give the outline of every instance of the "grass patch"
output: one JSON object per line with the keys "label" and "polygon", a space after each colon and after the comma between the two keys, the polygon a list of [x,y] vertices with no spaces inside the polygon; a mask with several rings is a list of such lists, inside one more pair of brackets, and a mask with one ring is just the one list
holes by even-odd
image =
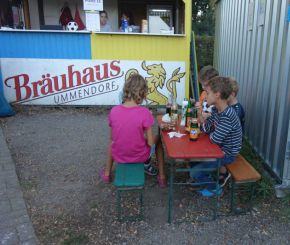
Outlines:
{"label": "grass patch", "polygon": [[280,214],[281,212],[281,219],[288,222],[290,221],[290,193],[289,193],[284,197],[282,199],[282,206]]}
{"label": "grass patch", "polygon": [[21,180],[20,183],[20,185],[24,190],[29,191],[33,189],[34,187],[34,185],[32,181],[28,180]]}
{"label": "grass patch", "polygon": [[72,232],[68,232],[67,235],[67,236],[62,243],[64,245],[72,245],[87,244],[89,241],[89,239],[87,235],[83,233],[76,234]]}

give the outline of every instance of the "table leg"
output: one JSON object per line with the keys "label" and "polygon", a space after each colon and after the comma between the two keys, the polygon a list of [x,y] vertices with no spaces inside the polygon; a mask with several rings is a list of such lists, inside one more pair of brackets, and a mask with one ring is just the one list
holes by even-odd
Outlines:
{"label": "table leg", "polygon": [[168,223],[172,223],[173,215],[173,185],[174,171],[174,167],[173,160],[171,160],[170,163],[170,173],[169,184],[169,188],[168,205]]}
{"label": "table leg", "polygon": [[219,179],[220,169],[221,163],[221,159],[218,159],[218,166],[217,170],[216,183],[216,201],[214,211],[214,217],[212,218],[216,219],[218,210],[220,205],[220,195],[218,195],[219,191],[220,190],[218,190],[220,186],[219,185]]}

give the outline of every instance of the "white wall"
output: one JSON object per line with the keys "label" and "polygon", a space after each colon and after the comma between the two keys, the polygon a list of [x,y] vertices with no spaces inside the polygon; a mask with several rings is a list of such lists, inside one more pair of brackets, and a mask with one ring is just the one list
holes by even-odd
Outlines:
{"label": "white wall", "polygon": [[104,10],[106,10],[108,14],[109,18],[109,22],[112,27],[113,31],[119,31],[118,20],[118,4],[116,0],[104,0]]}
{"label": "white wall", "polygon": [[68,2],[68,5],[71,11],[72,16],[74,19],[75,15],[76,5],[77,4],[80,14],[81,18],[85,24],[85,15],[83,9],[83,1],[81,0],[63,0],[59,1],[57,0],[53,0],[47,1],[49,0],[44,0],[43,4],[45,25],[58,25],[59,23],[59,19],[61,12],[62,7],[64,6],[64,2]]}
{"label": "white wall", "polygon": [[29,5],[30,20],[31,24],[31,29],[40,29],[39,15],[38,6],[37,0],[30,0],[28,1]]}

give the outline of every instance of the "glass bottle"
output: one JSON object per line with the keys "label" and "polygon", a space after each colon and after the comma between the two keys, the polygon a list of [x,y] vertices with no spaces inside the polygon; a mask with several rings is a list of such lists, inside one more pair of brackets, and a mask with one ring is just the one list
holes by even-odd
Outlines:
{"label": "glass bottle", "polygon": [[173,96],[171,92],[168,96],[167,100],[166,109],[166,113],[170,115],[168,116],[171,116],[171,111]]}
{"label": "glass bottle", "polygon": [[[195,113],[193,111],[193,116],[191,120],[190,133],[190,137],[189,137],[191,141],[196,141],[198,139],[199,131],[197,119],[197,117],[194,117]],[[195,109],[194,109],[195,111],[197,110]],[[197,116],[197,111],[196,114]]]}
{"label": "glass bottle", "polygon": [[185,129],[188,133],[190,130],[191,121],[192,115],[192,106],[191,101],[189,98],[187,107],[186,112],[186,122]]}
{"label": "glass bottle", "polygon": [[177,106],[176,98],[175,97],[171,97],[174,99],[172,99],[171,114],[171,123],[174,125],[176,125],[178,120],[178,104]]}

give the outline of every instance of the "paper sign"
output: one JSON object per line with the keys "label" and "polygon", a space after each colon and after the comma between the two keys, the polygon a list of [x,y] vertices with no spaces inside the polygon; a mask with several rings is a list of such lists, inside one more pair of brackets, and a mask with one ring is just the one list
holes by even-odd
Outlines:
{"label": "paper sign", "polygon": [[87,30],[92,31],[99,32],[100,30],[100,19],[99,12],[87,12],[85,13],[86,17],[86,28]]}
{"label": "paper sign", "polygon": [[84,8],[85,11],[91,11],[89,10],[98,11],[102,11],[103,9],[103,0],[83,0]]}

